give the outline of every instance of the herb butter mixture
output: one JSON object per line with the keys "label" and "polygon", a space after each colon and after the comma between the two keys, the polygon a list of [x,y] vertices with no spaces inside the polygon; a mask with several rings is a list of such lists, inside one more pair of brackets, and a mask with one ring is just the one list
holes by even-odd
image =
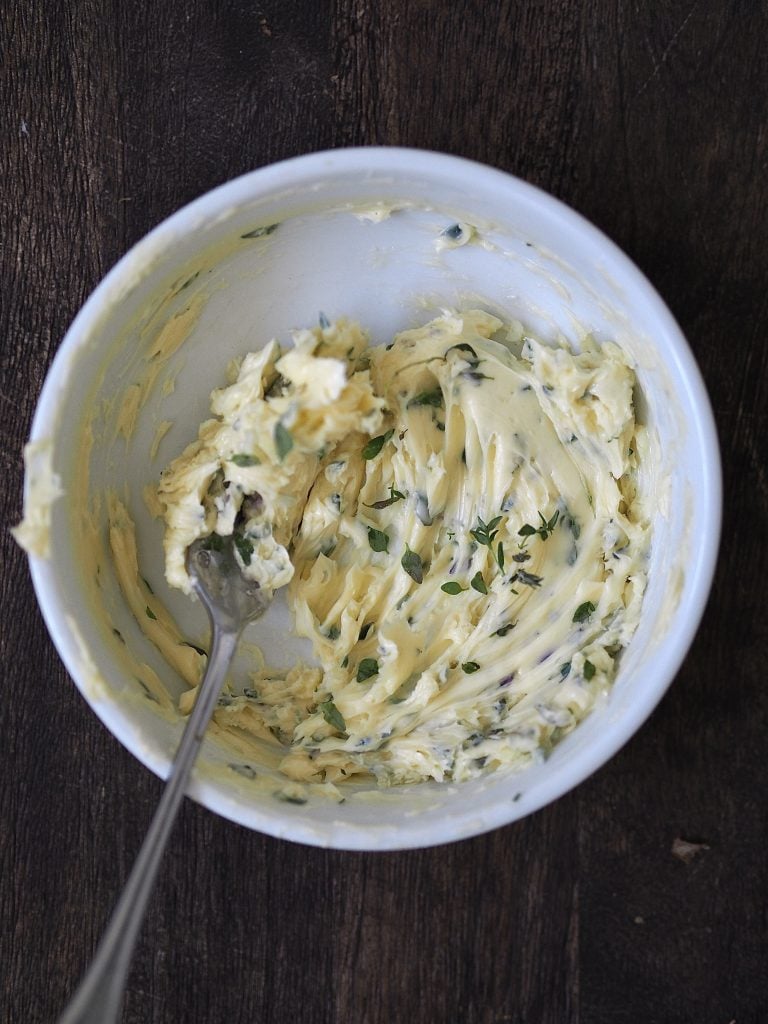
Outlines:
{"label": "herb butter mixture", "polygon": [[292,350],[285,351],[274,341],[242,360],[232,385],[212,393],[213,418],[202,425],[198,439],[164,471],[157,491],[166,523],[166,564],[169,583],[189,592],[185,548],[198,537],[233,535],[242,570],[270,590],[285,586],[297,633],[312,640],[318,666],[257,674],[242,694],[224,699],[216,721],[285,745],[281,769],[294,780],[336,782],[365,772],[384,785],[428,780],[465,780],[508,764],[521,767],[548,752],[608,690],[619,654],[636,628],[645,582],[650,529],[635,484],[645,434],[633,416],[634,375],[619,347],[585,340],[580,353],[540,343],[485,312],[445,313],[422,328],[401,333],[390,346],[369,348],[361,327],[343,320],[296,333]]}

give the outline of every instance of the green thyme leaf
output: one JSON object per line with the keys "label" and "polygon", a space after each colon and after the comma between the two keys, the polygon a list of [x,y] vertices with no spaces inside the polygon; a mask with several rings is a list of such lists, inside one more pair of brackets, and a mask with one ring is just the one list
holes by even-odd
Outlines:
{"label": "green thyme leaf", "polygon": [[427,406],[437,408],[443,406],[443,394],[440,388],[418,394],[407,403],[407,408],[416,407],[425,407]]}
{"label": "green thyme leaf", "polygon": [[279,460],[282,462],[286,456],[294,446],[294,442],[290,433],[279,420],[274,427],[274,441],[275,447]]}
{"label": "green thyme leaf", "polygon": [[481,666],[477,662],[469,661],[462,664],[462,668],[465,673],[471,674],[479,670]]}
{"label": "green thyme leaf", "polygon": [[378,456],[384,445],[394,434],[394,429],[391,429],[384,434],[377,436],[368,441],[362,451],[362,457],[366,460],[370,460]]}
{"label": "green thyme leaf", "polygon": [[564,679],[570,674],[571,668],[571,662],[567,662],[560,665],[559,671],[562,679]]}
{"label": "green thyme leaf", "polygon": [[382,509],[390,506],[400,500],[405,499],[405,494],[395,489],[393,485],[390,485],[390,497],[387,499],[383,499],[371,504],[365,504],[364,502],[365,507],[376,509]]}
{"label": "green thyme leaf", "polygon": [[423,564],[419,555],[410,549],[406,543],[406,549],[401,559],[401,566],[417,584],[423,583]]}
{"label": "green thyme leaf", "polygon": [[497,562],[500,570],[503,574],[505,563],[504,550],[501,540],[498,545],[497,552]]}
{"label": "green thyme leaf", "polygon": [[459,583],[452,581],[448,581],[441,586],[441,590],[447,594],[452,595],[457,595],[465,591],[467,589],[462,587]]}
{"label": "green thyme leaf", "polygon": [[501,516],[494,517],[489,523],[485,523],[478,515],[477,527],[469,531],[471,536],[477,543],[488,547],[492,550],[493,542],[498,532],[497,528],[503,517]]}
{"label": "green thyme leaf", "polygon": [[364,658],[359,662],[356,678],[358,682],[362,682],[378,674],[379,668],[377,660],[373,658]]}
{"label": "green thyme leaf", "polygon": [[542,524],[538,527],[530,524],[524,524],[518,531],[519,536],[527,537],[538,535],[544,542],[554,530],[560,515],[559,509],[556,509],[552,517],[548,521],[539,510],[538,514]]}
{"label": "green thyme leaf", "polygon": [[596,671],[595,667],[591,661],[585,659],[583,667],[583,675],[585,680],[590,681],[594,676]]}
{"label": "green thyme leaf", "polygon": [[482,594],[487,594],[488,590],[481,572],[478,571],[471,580],[470,585],[473,589]]}
{"label": "green thyme leaf", "polygon": [[370,527],[368,529],[368,539],[371,549],[376,552],[383,552],[388,553],[389,536],[386,532]]}
{"label": "green thyme leaf", "polygon": [[240,535],[233,535],[233,542],[245,566],[251,565],[251,559],[254,551],[254,547],[252,543],[247,537]]}
{"label": "green thyme leaf", "polygon": [[145,611],[147,617],[152,620],[157,621],[157,617],[149,606],[147,604]]}
{"label": "green thyme leaf", "polygon": [[346,724],[343,716],[336,706],[332,699],[328,700],[318,705],[318,709],[321,713],[326,722],[339,732],[346,732]]}
{"label": "green thyme leaf", "polygon": [[247,467],[259,465],[261,460],[256,456],[245,453],[232,454],[230,461],[240,467]]}
{"label": "green thyme leaf", "polygon": [[593,602],[587,601],[578,606],[573,615],[572,621],[576,623],[582,623],[587,621],[595,610],[595,606]]}

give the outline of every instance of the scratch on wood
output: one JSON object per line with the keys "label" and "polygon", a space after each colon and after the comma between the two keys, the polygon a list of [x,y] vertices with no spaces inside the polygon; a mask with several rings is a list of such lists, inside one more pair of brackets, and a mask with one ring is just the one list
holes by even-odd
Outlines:
{"label": "scratch on wood", "polygon": [[639,88],[635,95],[635,99],[639,98],[646,90],[652,81],[658,77],[672,50],[681,34],[689,22],[699,5],[699,0],[695,0],[691,8],[669,40],[658,62],[656,62],[652,52],[650,52],[651,59],[654,65],[654,69]]}

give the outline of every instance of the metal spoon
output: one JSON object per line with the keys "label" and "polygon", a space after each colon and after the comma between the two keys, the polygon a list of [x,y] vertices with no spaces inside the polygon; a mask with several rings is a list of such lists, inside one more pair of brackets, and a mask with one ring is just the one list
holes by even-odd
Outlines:
{"label": "metal spoon", "polygon": [[244,579],[234,556],[232,538],[221,538],[219,549],[214,551],[207,540],[195,541],[187,551],[186,564],[193,586],[207,611],[212,628],[212,643],[206,671],[169,774],[167,784],[131,873],[92,962],[72,999],[59,1020],[59,1024],[112,1024],[119,1019],[126,980],[135,944],[162,856],[185,792],[189,776],[244,626],[264,613],[270,600],[260,589],[258,582]]}

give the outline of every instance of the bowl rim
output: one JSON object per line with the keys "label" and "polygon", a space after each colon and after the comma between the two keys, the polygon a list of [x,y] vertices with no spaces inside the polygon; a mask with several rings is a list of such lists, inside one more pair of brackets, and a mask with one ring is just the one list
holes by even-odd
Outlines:
{"label": "bowl rim", "polygon": [[[538,782],[533,797],[515,802],[503,799],[477,813],[472,807],[462,813],[447,814],[439,827],[413,816],[381,832],[375,827],[329,821],[326,827],[302,819],[299,808],[277,803],[271,812],[223,798],[215,783],[194,772],[187,793],[200,804],[239,824],[276,837],[317,846],[354,850],[394,850],[432,846],[478,835],[528,815],[570,791],[609,760],[645,722],[675,678],[699,628],[714,577],[722,519],[722,468],[715,420],[701,372],[680,327],[657,291],[636,264],[596,226],[556,197],[505,171],[452,154],[412,148],[377,146],[323,150],[263,166],[217,186],[174,212],[133,245],[98,283],[72,321],[48,369],[32,420],[30,442],[48,439],[54,433],[72,362],[137,268],[166,251],[179,235],[244,203],[341,172],[369,176],[384,173],[398,176],[417,173],[432,180],[472,180],[474,188],[486,193],[492,190],[560,222],[601,250],[607,262],[632,282],[664,337],[696,416],[687,423],[702,457],[702,482],[696,535],[681,598],[673,613],[680,626],[657,650],[654,675],[626,713],[591,746]],[[68,672],[89,705],[116,739],[157,775],[167,779],[172,757],[147,748],[138,729],[117,700],[95,700],[82,679],[79,652],[67,624],[66,600],[52,560],[29,555],[30,569],[37,600],[49,633]]]}

